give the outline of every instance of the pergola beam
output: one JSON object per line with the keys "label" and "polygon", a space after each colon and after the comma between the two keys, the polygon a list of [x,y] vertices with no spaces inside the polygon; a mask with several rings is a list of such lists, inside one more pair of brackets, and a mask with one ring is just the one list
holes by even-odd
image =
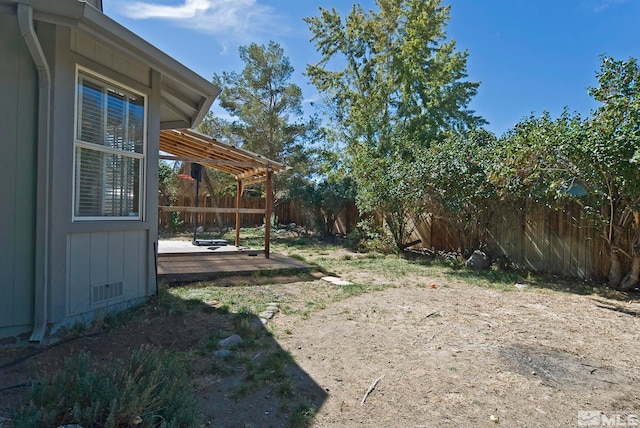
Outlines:
{"label": "pergola beam", "polygon": [[[160,155],[160,159],[175,161],[191,162],[211,167],[236,177],[237,181],[236,208],[159,206],[163,211],[178,211],[200,213],[220,213],[235,214],[236,226],[235,244],[239,247],[240,241],[241,214],[263,214],[265,219],[265,257],[269,259],[270,251],[271,217],[273,202],[273,189],[272,178],[273,174],[288,170],[287,166],[259,155],[218,141],[213,138],[190,129],[165,129],[160,131],[160,151],[170,155]],[[246,186],[259,183],[266,181],[266,205],[264,209],[241,208],[241,197]]]}
{"label": "pergola beam", "polygon": [[160,155],[159,158],[163,160],[175,161],[190,162],[211,165],[211,167],[220,166],[231,166],[247,168],[257,168],[264,167],[263,163],[245,161],[227,160],[216,159],[197,157],[176,156],[172,155]]}

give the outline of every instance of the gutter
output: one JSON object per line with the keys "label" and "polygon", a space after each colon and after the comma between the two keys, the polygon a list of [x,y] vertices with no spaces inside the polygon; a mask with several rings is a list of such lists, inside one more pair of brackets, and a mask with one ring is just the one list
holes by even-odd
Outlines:
{"label": "gutter", "polygon": [[45,336],[48,318],[49,254],[49,229],[50,215],[49,211],[50,199],[49,181],[50,171],[50,111],[51,89],[51,75],[49,66],[34,28],[32,7],[24,4],[17,4],[17,15],[19,27],[37,69],[39,81],[38,90],[38,121],[37,144],[37,191],[36,214],[36,244],[35,267],[34,320],[33,332],[29,340],[33,342],[42,342]]}

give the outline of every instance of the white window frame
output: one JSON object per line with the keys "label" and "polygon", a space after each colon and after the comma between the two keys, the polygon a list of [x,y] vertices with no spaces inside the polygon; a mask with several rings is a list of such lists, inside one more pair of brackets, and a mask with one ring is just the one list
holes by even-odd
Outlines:
{"label": "white window frame", "polygon": [[[148,114],[148,94],[139,91],[84,67],[77,65],[75,76],[75,96],[73,162],[72,211],[72,221],[112,221],[116,220],[137,221],[144,220],[146,194],[145,189],[147,158]],[[87,149],[106,155],[113,155],[122,156],[125,160],[134,159],[140,162],[138,172],[139,176],[137,189],[138,195],[137,214],[123,216],[95,215],[76,215],[78,201],[76,194],[78,190],[79,165],[77,157],[78,149]],[[106,145],[97,144],[81,140],[79,133],[79,118],[81,106],[79,104],[79,93],[81,78],[103,86],[109,89],[128,95],[134,95],[143,99],[143,125],[141,153],[113,148]],[[106,109],[101,113],[106,115]]]}

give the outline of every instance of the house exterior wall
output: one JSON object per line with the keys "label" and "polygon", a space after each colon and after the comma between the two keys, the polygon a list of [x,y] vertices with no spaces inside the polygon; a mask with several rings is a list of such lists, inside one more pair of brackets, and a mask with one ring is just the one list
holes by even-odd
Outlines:
{"label": "house exterior wall", "polygon": [[[161,77],[158,72],[97,42],[88,34],[66,27],[38,21],[36,31],[51,71],[52,81],[51,121],[51,169],[47,180],[50,190],[48,251],[47,320],[51,333],[64,326],[80,321],[90,321],[102,312],[123,308],[140,301],[156,292],[155,250],[157,239],[157,199]],[[0,165],[4,180],[0,192],[0,346],[3,338],[27,334],[33,329],[36,250],[42,243],[36,242],[35,227],[38,216],[36,194],[37,176],[45,172],[37,167],[37,124],[38,76],[32,59],[19,30],[15,14],[0,14],[0,52],[4,53],[0,66],[0,145],[3,152]],[[143,174],[143,215],[141,220],[73,220],[73,195],[76,70],[78,66],[130,88],[147,97],[147,139]]]}
{"label": "house exterior wall", "polygon": [[30,332],[33,322],[35,244],[36,164],[37,73],[27,47],[20,34],[15,16],[0,13],[0,50],[2,57],[0,64],[0,168],[3,183],[0,187],[0,338]]}
{"label": "house exterior wall", "polygon": [[[55,202],[52,207],[51,248],[51,266],[57,267],[51,271],[49,321],[56,327],[80,321],[89,321],[101,312],[120,308],[156,292],[155,266],[155,243],[157,239],[157,185],[159,117],[158,113],[160,80],[153,71],[93,40],[89,36],[65,27],[48,26],[52,34],[46,36],[43,46],[51,64],[55,64],[52,70],[54,90],[52,116],[54,125],[53,142],[52,194]],[[73,220],[73,202],[72,195],[74,166],[73,162],[75,125],[76,71],[77,66],[131,88],[147,96],[147,140],[145,168],[142,175],[145,201],[142,220]]]}

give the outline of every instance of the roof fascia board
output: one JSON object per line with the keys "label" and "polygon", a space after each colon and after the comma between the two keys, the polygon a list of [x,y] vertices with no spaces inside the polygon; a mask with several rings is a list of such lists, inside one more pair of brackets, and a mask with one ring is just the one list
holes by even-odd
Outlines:
{"label": "roof fascia board", "polygon": [[163,130],[168,130],[179,129],[184,128],[188,126],[191,126],[190,123],[182,121],[165,121],[160,123],[160,129]]}
{"label": "roof fascia board", "polygon": [[[198,111],[187,126],[194,126],[203,119],[221,90],[199,75],[107,16],[102,12],[85,2],[76,0],[21,0],[18,2],[31,6],[34,11],[34,19],[70,27],[76,27],[93,35],[101,42],[121,52],[128,53],[134,57],[142,60],[162,74],[181,83],[195,91],[203,97],[198,106]],[[18,0],[0,0],[0,9],[11,9],[14,14]]]}

